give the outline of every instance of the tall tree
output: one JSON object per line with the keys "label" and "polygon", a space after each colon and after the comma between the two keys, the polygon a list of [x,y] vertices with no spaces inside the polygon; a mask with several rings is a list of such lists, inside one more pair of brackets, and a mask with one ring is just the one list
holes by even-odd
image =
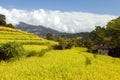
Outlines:
{"label": "tall tree", "polygon": [[107,28],[108,36],[110,37],[112,44],[113,47],[120,47],[120,17],[119,17],[115,19],[114,19],[109,22],[108,21]]}
{"label": "tall tree", "polygon": [[0,25],[2,26],[6,26],[6,19],[5,15],[0,14]]}
{"label": "tall tree", "polygon": [[90,33],[90,37],[92,41],[94,41],[95,44],[99,45],[103,44],[101,45],[104,45],[106,41],[106,36],[105,38],[106,34],[106,29],[104,27],[96,26],[95,30],[94,30]]}
{"label": "tall tree", "polygon": [[46,39],[51,40],[55,39],[54,38],[52,33],[47,33],[46,35]]}

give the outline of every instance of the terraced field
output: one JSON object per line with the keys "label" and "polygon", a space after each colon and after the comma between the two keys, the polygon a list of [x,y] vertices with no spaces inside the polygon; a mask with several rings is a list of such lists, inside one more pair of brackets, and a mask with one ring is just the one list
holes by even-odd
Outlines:
{"label": "terraced field", "polygon": [[24,45],[25,50],[30,51],[28,50],[33,50],[38,49],[36,50],[41,49],[43,48],[43,49],[48,47],[49,46],[54,45],[59,43],[56,42],[47,40],[39,37],[33,34],[26,32],[24,32],[20,30],[13,29],[0,26],[0,44],[3,44],[9,42],[15,42],[13,41],[21,43]]}

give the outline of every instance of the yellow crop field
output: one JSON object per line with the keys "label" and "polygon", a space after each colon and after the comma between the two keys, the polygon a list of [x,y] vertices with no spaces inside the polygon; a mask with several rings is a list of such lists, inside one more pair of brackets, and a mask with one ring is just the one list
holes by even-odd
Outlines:
{"label": "yellow crop field", "polygon": [[30,33],[24,32],[20,30],[13,29],[0,26],[0,44],[6,43],[9,42],[13,42],[13,41],[25,44],[29,44],[42,45],[42,44],[45,45],[53,45],[58,44],[58,43],[54,41],[50,41],[39,37],[35,35]]}
{"label": "yellow crop field", "polygon": [[[21,57],[20,59],[13,61],[0,61],[0,80],[120,80],[120,76],[119,78],[120,72],[120,58],[115,58],[107,56],[101,55],[95,55],[87,52],[87,49],[82,47],[75,47],[75,48],[64,50],[53,50],[46,52],[43,56]],[[0,27],[0,44],[1,44],[14,41],[19,42],[23,44],[23,48],[25,49],[25,53],[28,53],[32,51],[39,52],[44,49],[47,49],[49,46],[59,44],[56,42],[47,40],[34,35],[29,33],[12,29],[8,28],[4,28]]]}
{"label": "yellow crop field", "polygon": [[[12,62],[3,62],[5,61],[0,62],[0,79],[3,80],[120,80],[119,73],[120,75],[120,59],[101,55],[97,55],[95,58],[94,55],[86,52],[80,48],[74,48],[70,50],[62,50],[50,51],[46,53],[43,57],[36,57],[22,58],[19,60]],[[89,59],[91,63],[90,64],[85,61],[88,59]]]}

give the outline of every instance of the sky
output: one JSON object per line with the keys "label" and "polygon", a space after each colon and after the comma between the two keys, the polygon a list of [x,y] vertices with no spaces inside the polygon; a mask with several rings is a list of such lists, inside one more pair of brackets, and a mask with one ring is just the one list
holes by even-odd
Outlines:
{"label": "sky", "polygon": [[29,24],[38,25],[42,25],[59,31],[73,33],[93,30],[96,25],[105,26],[107,23],[109,21],[113,19],[114,19],[120,15],[120,4],[119,6],[120,0],[0,0],[0,13],[6,15],[7,19],[7,21],[12,23],[16,25],[17,24],[20,22],[25,22]]}

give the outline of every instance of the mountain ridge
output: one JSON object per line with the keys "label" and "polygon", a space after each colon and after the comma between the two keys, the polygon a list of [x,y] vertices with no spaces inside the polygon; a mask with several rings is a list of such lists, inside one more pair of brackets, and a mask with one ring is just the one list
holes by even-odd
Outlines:
{"label": "mountain ridge", "polygon": [[21,29],[21,30],[30,32],[35,34],[41,36],[45,37],[47,33],[49,33],[54,34],[52,35],[56,38],[62,36],[70,38],[75,38],[80,36],[85,37],[89,37],[89,32],[85,32],[75,33],[66,33],[60,32],[56,30],[49,28],[46,27],[41,25],[38,26],[29,24],[22,22],[19,23],[19,24],[15,26],[17,29]]}

